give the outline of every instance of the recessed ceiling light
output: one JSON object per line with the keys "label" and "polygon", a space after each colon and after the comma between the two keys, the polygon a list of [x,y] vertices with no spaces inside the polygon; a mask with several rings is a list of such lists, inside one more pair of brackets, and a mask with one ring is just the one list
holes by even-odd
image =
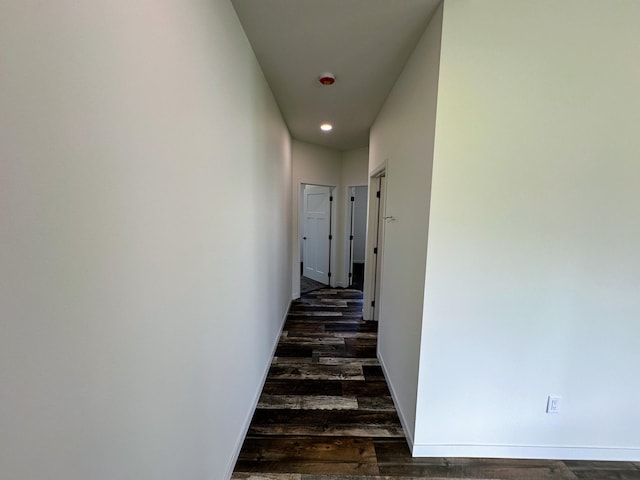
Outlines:
{"label": "recessed ceiling light", "polygon": [[332,125],[328,123],[325,123],[320,126],[321,130],[325,131],[329,131],[332,130],[333,126]]}

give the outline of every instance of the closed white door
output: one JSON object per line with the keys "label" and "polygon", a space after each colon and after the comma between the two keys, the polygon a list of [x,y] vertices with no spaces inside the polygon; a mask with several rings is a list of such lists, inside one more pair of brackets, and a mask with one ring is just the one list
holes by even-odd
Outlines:
{"label": "closed white door", "polygon": [[330,200],[331,192],[330,187],[311,186],[307,185],[304,190],[303,211],[303,275],[309,278],[325,284],[329,284],[330,258],[330,212],[331,204]]}

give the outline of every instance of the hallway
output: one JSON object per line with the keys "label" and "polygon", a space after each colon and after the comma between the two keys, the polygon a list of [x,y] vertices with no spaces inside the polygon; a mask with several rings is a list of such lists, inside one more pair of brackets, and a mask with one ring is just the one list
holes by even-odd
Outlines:
{"label": "hallway", "polygon": [[531,480],[611,479],[640,480],[640,465],[628,462],[574,462],[531,460],[412,458],[380,366],[376,357],[377,324],[361,319],[362,293],[356,290],[324,289],[304,295],[292,305],[258,405],[234,471],[233,479],[240,480],[383,480],[421,478]]}
{"label": "hallway", "polygon": [[362,321],[362,293],[358,291],[323,289],[304,295],[293,303],[256,411],[234,473],[235,479],[256,478],[242,473],[257,472],[374,475],[379,473],[376,450],[407,449],[400,423],[376,356],[376,323]]}

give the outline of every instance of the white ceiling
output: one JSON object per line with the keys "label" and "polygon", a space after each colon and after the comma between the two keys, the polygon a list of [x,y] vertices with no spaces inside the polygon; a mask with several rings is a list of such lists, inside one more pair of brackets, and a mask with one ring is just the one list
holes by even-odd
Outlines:
{"label": "white ceiling", "polygon": [[[390,90],[425,28],[440,0],[231,0],[293,137],[300,140],[341,150],[367,146],[370,127]],[[318,77],[323,72],[332,72],[336,77],[336,83],[329,87],[320,85]],[[330,132],[322,132],[319,127],[324,122],[333,123],[334,129]]]}

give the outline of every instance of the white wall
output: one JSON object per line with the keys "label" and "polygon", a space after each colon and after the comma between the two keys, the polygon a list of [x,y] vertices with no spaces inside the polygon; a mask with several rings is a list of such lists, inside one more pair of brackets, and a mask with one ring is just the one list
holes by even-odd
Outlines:
{"label": "white wall", "polygon": [[[538,0],[533,2],[449,0],[445,4],[428,251],[415,455],[461,455],[640,460],[640,348],[640,296],[640,193],[640,138],[636,129],[640,123],[640,29],[640,3],[633,0]],[[561,414],[545,415],[547,394],[562,395]]]}
{"label": "white wall", "polygon": [[291,139],[229,1],[200,2],[97,0],[92,2],[7,0],[0,3],[0,331],[0,477],[7,479],[223,479],[229,475],[290,300]]}
{"label": "white wall", "polygon": [[358,186],[367,185],[368,181],[368,171],[369,153],[368,146],[356,149],[350,150],[342,152],[342,183],[346,186]]}
{"label": "white wall", "polygon": [[299,141],[292,140],[292,150],[293,166],[292,171],[293,211],[292,215],[293,223],[291,242],[294,246],[291,253],[292,265],[292,298],[298,298],[300,294],[299,278],[300,274],[300,236],[300,184],[310,184],[326,186],[335,186],[334,193],[334,210],[335,216],[332,220],[335,241],[331,249],[335,249],[335,253],[332,263],[332,282],[343,282],[344,271],[341,267],[342,263],[341,250],[343,248],[341,238],[336,231],[337,226],[342,225],[344,204],[342,190],[342,160],[340,151]]}
{"label": "white wall", "polygon": [[378,353],[392,390],[401,419],[411,444],[414,431],[422,309],[429,212],[429,203],[438,75],[439,48],[442,14],[441,6],[436,12],[385,103],[371,130],[369,171],[373,172],[387,161],[386,204],[386,215],[396,217],[397,221],[386,224],[383,254]]}

